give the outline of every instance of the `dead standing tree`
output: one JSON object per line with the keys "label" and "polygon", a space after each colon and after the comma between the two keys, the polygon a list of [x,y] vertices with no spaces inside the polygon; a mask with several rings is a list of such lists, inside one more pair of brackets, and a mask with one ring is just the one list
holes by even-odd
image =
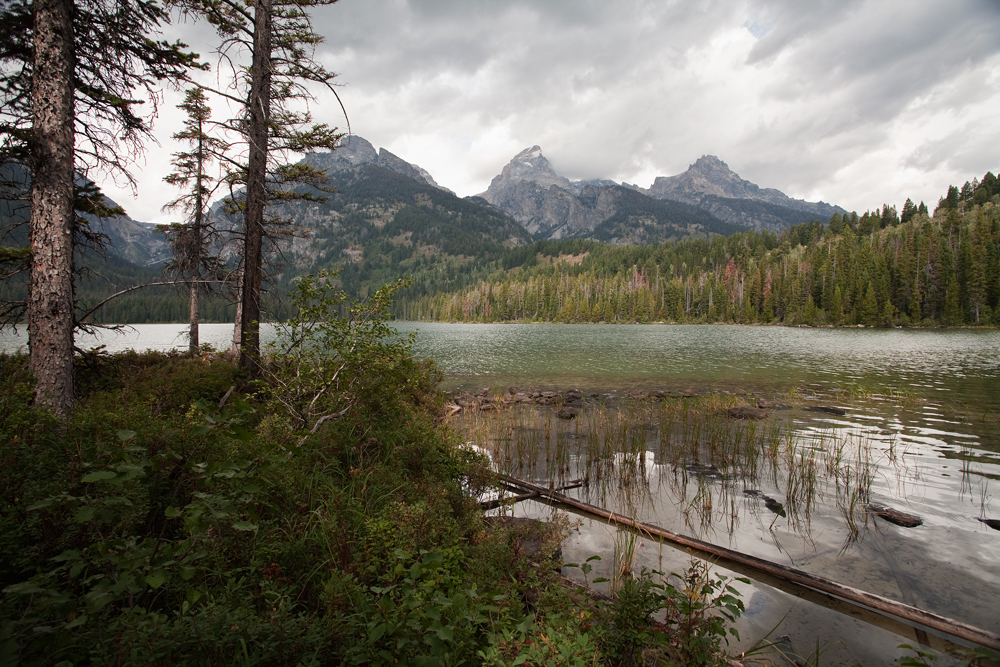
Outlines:
{"label": "dead standing tree", "polygon": [[175,170],[163,179],[169,183],[189,190],[166,205],[165,209],[181,209],[187,217],[187,222],[162,228],[168,235],[173,253],[173,259],[166,269],[186,284],[189,295],[190,329],[189,334],[189,352],[193,355],[199,352],[199,298],[208,280],[225,281],[226,273],[223,263],[210,251],[219,234],[206,216],[207,204],[219,183],[206,170],[210,162],[225,151],[225,143],[207,133],[211,113],[204,90],[193,87],[186,92],[185,101],[177,107],[187,113],[183,131],[173,135],[174,139],[190,144],[190,150],[174,153],[173,165]]}

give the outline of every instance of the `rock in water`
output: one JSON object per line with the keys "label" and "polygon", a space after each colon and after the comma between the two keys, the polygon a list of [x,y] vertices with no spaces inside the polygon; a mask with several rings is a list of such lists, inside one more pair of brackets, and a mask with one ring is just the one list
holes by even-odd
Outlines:
{"label": "rock in water", "polygon": [[765,418],[769,415],[765,409],[746,406],[737,406],[739,407],[728,408],[727,413],[728,417],[735,419],[760,420]]}
{"label": "rock in water", "polygon": [[996,519],[992,519],[978,518],[978,520],[986,525],[991,528],[996,530],[1000,530],[1000,520]]}
{"label": "rock in water", "polygon": [[768,496],[759,490],[753,489],[748,489],[743,491],[744,495],[763,500],[765,508],[781,517],[787,517],[786,513],[784,509],[783,504]]}
{"label": "rock in water", "polygon": [[781,517],[786,517],[786,513],[782,504],[770,497],[763,496],[765,508]]}
{"label": "rock in water", "polygon": [[576,408],[572,407],[563,407],[557,412],[557,416],[561,419],[570,420],[576,417],[578,413]]}
{"label": "rock in water", "polygon": [[879,503],[869,503],[865,505],[866,511],[882,518],[890,522],[903,527],[914,527],[922,525],[923,521],[919,516],[903,512]]}
{"label": "rock in water", "polygon": [[809,411],[818,412],[839,416],[846,416],[846,411],[842,409],[828,406],[813,406],[805,408]]}

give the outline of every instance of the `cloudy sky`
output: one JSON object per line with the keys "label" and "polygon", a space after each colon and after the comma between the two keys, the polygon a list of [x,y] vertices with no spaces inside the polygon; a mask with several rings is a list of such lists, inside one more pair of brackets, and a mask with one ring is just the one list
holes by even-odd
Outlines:
{"label": "cloudy sky", "polygon": [[[656,176],[679,174],[704,153],[718,156],[745,179],[799,198],[828,201],[859,212],[886,203],[900,206],[907,196],[933,204],[947,187],[1000,168],[1000,0],[663,1],[619,0],[344,0],[314,12],[315,29],[326,37],[317,59],[339,74],[340,92],[353,132],[427,169],[443,185],[463,196],[480,193],[516,152],[538,143],[556,170],[571,179],[606,178],[648,186]],[[161,222],[171,219],[159,209],[175,192],[160,181],[177,146],[168,137],[179,129],[178,93],[166,92],[155,130],[161,145],[151,145],[137,168],[138,192],[107,182],[104,188],[137,219]],[[213,35],[207,25],[181,24],[169,30],[208,56]],[[344,117],[332,95],[320,92],[312,109],[318,120],[346,128]]]}

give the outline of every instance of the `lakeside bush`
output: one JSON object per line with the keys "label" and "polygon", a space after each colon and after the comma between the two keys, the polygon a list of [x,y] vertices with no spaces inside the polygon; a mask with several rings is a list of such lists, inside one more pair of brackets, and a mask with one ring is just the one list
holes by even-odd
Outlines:
{"label": "lakeside bush", "polygon": [[[328,315],[325,326],[340,333],[339,347],[330,336],[310,339],[299,351],[301,364],[290,366],[294,353],[277,358],[264,381],[250,381],[232,364],[215,354],[197,358],[157,352],[89,355],[79,360],[80,405],[71,421],[63,424],[31,406],[32,389],[24,356],[2,356],[1,437],[5,443],[0,481],[0,588],[0,661],[4,664],[332,664],[353,656],[361,637],[377,640],[355,620],[388,597],[373,592],[395,586],[396,571],[439,559],[455,574],[449,578],[420,579],[423,594],[467,600],[474,615],[450,620],[483,643],[482,619],[522,610],[509,590],[502,605],[492,599],[513,585],[500,573],[466,563],[486,537],[469,478],[487,479],[483,459],[458,446],[455,435],[434,422],[436,370],[411,358],[406,342],[390,338],[384,326],[384,301],[372,300],[361,318]],[[305,430],[288,389],[297,381],[309,387],[311,406],[337,405],[337,415],[315,429]],[[317,316],[316,308],[322,281],[306,281],[301,314]],[[347,582],[361,593],[345,605],[333,593]],[[484,606],[476,590],[488,591],[490,604]],[[335,383],[323,369],[337,368]]]}
{"label": "lakeside bush", "polygon": [[[639,665],[642,650],[677,641],[656,630],[650,615],[687,594],[645,584],[606,608],[576,596],[558,581],[551,550],[528,558],[515,532],[485,523],[477,499],[494,479],[484,457],[462,446],[458,434],[437,420],[443,398],[434,388],[440,376],[432,364],[411,358],[408,341],[386,327],[393,287],[362,303],[351,303],[322,276],[304,280],[297,295],[298,317],[289,321],[284,348],[273,350],[260,380],[253,380],[222,355],[148,352],[90,353],[77,359],[79,404],[72,419],[63,423],[31,405],[33,390],[25,356],[0,355],[0,439],[4,442],[0,477],[0,665],[104,665],[553,664]],[[565,537],[566,526],[555,522],[551,548]],[[596,627],[633,628],[625,636]]]}

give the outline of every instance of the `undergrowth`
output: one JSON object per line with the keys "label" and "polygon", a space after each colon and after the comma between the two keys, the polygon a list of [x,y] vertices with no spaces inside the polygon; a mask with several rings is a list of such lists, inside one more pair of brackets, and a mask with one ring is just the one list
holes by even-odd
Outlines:
{"label": "undergrowth", "polygon": [[[661,663],[702,664],[715,660],[726,622],[715,611],[739,613],[727,585],[706,577],[680,589],[645,577],[627,582],[613,604],[586,602],[559,583],[552,553],[528,554],[513,531],[486,524],[477,500],[493,479],[485,458],[461,446],[457,434],[436,420],[442,404],[434,366],[411,358],[408,341],[394,336],[385,325],[392,288],[352,305],[322,277],[304,280],[298,295],[301,318],[289,322],[289,346],[272,350],[259,379],[250,378],[220,354],[92,353],[78,360],[78,406],[71,420],[60,422],[31,405],[32,385],[24,356],[0,356],[0,586],[0,665],[520,665],[634,665],[652,648]],[[663,608],[677,620],[673,627],[652,619]]]}

